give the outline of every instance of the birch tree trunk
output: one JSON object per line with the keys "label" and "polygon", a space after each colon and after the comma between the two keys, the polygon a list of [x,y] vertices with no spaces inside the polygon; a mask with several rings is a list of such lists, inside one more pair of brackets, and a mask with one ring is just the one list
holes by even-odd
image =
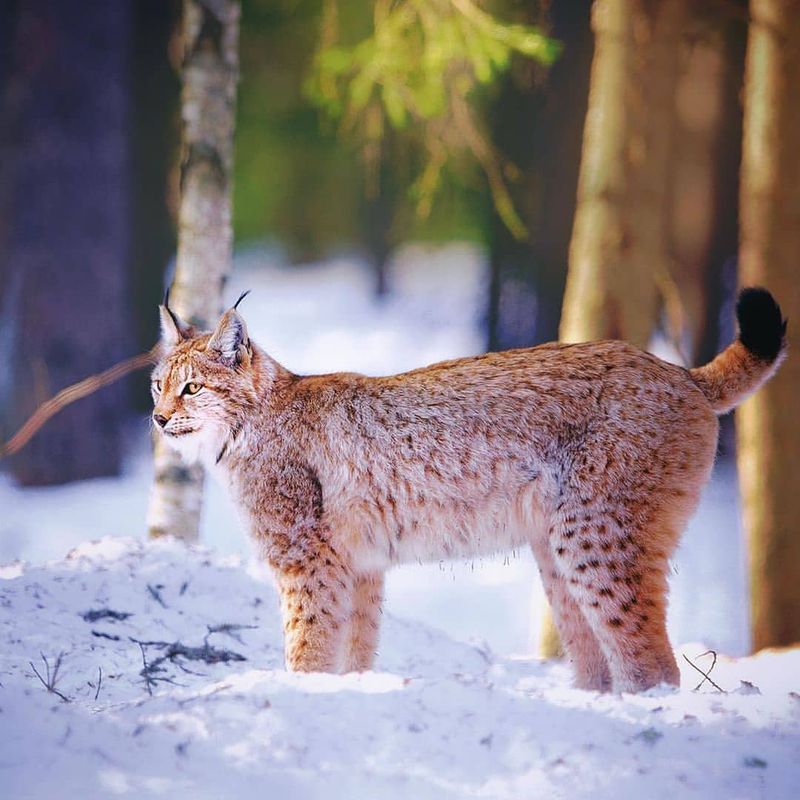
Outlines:
{"label": "birch tree trunk", "polygon": [[[685,0],[596,0],[591,13],[596,46],[591,72],[588,109],[585,123],[576,212],[569,254],[569,266],[559,336],[564,343],[610,338],[624,339],[646,348],[656,323],[662,294],[670,289],[667,229],[668,172],[680,46],[687,12]],[[557,633],[548,613],[540,640],[540,653],[549,658],[560,651]]]}
{"label": "birch tree trunk", "polygon": [[800,133],[800,4],[795,0],[750,0],[751,13],[745,75],[743,152],[740,203],[740,280],[743,285],[764,285],[774,293],[788,319],[789,355],[776,376],[736,412],[738,462],[745,528],[749,538],[753,642],[754,650],[800,642],[800,480],[796,460],[800,450],[800,426],[796,420],[800,388],[800,273],[800,160],[797,152]]}
{"label": "birch tree trunk", "polygon": [[[182,72],[182,132],[181,196],[178,223],[178,249],[175,276],[170,297],[171,305],[180,317],[204,329],[210,329],[222,310],[222,293],[232,262],[232,229],[231,198],[240,5],[237,0],[184,0],[183,9],[184,50]],[[178,456],[157,442],[154,457],[155,474],[148,515],[148,526],[151,537],[169,534],[185,540],[198,539],[203,483],[203,468],[185,466]]]}

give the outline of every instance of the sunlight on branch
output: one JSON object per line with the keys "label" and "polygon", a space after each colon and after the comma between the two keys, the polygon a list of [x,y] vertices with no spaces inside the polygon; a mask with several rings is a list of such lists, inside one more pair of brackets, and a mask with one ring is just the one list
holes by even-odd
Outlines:
{"label": "sunlight on branch", "polygon": [[507,183],[516,170],[504,162],[484,131],[480,115],[480,87],[489,85],[510,68],[512,56],[518,54],[549,66],[560,55],[560,45],[532,26],[501,22],[471,0],[378,0],[374,6],[372,35],[350,46],[341,42],[337,0],[326,0],[319,45],[305,91],[330,119],[338,121],[343,132],[358,142],[370,176],[377,174],[388,126],[418,143],[425,155],[424,164],[412,187],[418,215],[424,219],[429,214],[446,164],[466,152],[485,174],[498,215],[516,238],[525,238],[526,229],[513,204]]}

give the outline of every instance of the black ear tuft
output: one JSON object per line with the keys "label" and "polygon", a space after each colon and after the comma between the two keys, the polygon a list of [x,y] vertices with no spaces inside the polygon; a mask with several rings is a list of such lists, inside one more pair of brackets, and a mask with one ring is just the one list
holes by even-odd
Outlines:
{"label": "black ear tuft", "polygon": [[[162,305],[172,320],[178,332],[185,338],[187,327],[169,307],[170,285],[166,288]],[[162,327],[162,333],[163,331],[163,325]]]}
{"label": "black ear tuft", "polygon": [[739,339],[746,348],[759,358],[771,362],[777,358],[784,346],[787,320],[783,319],[781,309],[769,291],[763,288],[755,287],[743,289],[739,294],[736,310],[740,332]]}
{"label": "black ear tuft", "polygon": [[232,307],[234,310],[238,309],[239,304],[250,294],[251,290],[248,289],[242,293]]}

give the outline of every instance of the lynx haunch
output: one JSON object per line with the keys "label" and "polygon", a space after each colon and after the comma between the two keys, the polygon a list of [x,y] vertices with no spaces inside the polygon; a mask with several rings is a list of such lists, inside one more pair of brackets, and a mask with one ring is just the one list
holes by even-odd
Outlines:
{"label": "lynx haunch", "polygon": [[686,370],[620,341],[548,345],[449,361],[386,378],[347,373],[300,377],[286,370],[249,339],[244,321],[235,307],[225,313],[212,334],[195,331],[162,305],[162,356],[153,373],[154,421],[167,442],[189,459],[203,462],[227,483],[258,547],[274,571],[281,595],[287,666],[293,670],[334,672],[371,669],[376,648],[385,570],[395,565],[420,560],[466,557],[529,545],[536,557],[554,617],[580,688],[636,692],[662,682],[677,684],[680,677],[665,627],[668,560],[711,472],[718,436],[717,414],[726,413],[775,373],[785,349],[785,326],[779,307],[765,289],[743,290],[737,306],[740,337],[705,367]]}

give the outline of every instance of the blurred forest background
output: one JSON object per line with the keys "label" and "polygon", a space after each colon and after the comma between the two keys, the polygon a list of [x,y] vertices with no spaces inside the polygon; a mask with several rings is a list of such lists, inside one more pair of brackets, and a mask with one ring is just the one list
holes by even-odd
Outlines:
{"label": "blurred forest background", "polygon": [[[407,242],[470,242],[485,252],[486,274],[482,323],[486,350],[528,346],[555,339],[626,338],[642,347],[659,346],[687,366],[705,362],[733,338],[736,285],[766,285],[783,305],[795,343],[800,308],[800,3],[795,0],[539,0],[241,0],[79,0],[0,0],[0,438],[7,439],[41,402],[65,386],[152,346],[157,336],[155,307],[171,282],[180,314],[204,322],[222,308],[232,249],[263,242],[298,268],[345,252],[368,266],[377,298],[391,293],[388,266]],[[800,365],[791,357],[775,380],[733,418],[723,420],[722,457],[738,456],[745,522],[750,543],[755,645],[786,644],[800,640],[800,481],[791,460],[800,454],[800,428],[796,415]],[[6,465],[20,486],[51,485],[118,473],[124,457],[124,424],[150,408],[144,373],[110,386],[63,411]],[[204,220],[190,203],[213,192],[218,215],[200,227],[215,242],[210,263],[198,268],[187,231]],[[190,286],[205,285],[202,309]],[[183,476],[197,494],[202,477]]]}

